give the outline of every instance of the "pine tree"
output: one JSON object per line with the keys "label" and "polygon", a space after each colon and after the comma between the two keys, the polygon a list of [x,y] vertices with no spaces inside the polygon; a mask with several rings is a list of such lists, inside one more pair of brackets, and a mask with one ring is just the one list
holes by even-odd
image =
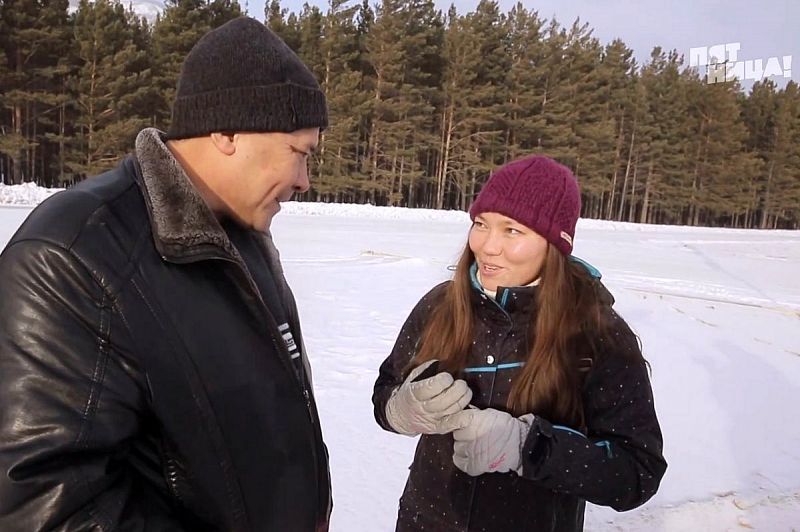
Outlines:
{"label": "pine tree", "polygon": [[508,129],[506,133],[507,152],[505,157],[506,161],[538,150],[545,125],[542,109],[544,85],[541,81],[546,74],[544,65],[545,59],[544,23],[535,11],[528,11],[519,3],[509,12],[508,23],[508,52],[511,62],[508,79],[508,99],[506,110]]}
{"label": "pine tree", "polygon": [[[785,184],[778,203],[779,213],[783,222],[781,226],[787,228],[796,229],[800,228],[800,85],[791,80],[782,92],[783,100],[780,108],[786,117],[788,137],[787,149]],[[775,228],[780,224],[776,219]]]}
{"label": "pine tree", "polygon": [[431,93],[424,88],[430,81],[431,65],[436,63],[430,56],[436,54],[435,48],[438,13],[433,12],[432,2],[384,0],[380,6],[366,43],[368,61],[374,73],[374,91],[370,103],[371,116],[369,149],[363,170],[370,175],[370,200],[375,202],[378,197],[392,204],[400,204],[404,180],[419,178],[422,174],[419,159],[415,156],[418,146],[417,142],[423,139],[419,130],[433,112],[433,108],[428,99]]}
{"label": "pine tree", "polygon": [[8,132],[0,138],[0,152],[9,158],[8,170],[11,182],[19,183],[25,180],[36,180],[37,176],[46,173],[47,147],[45,137],[52,122],[49,117],[61,104],[59,81],[64,69],[58,64],[61,53],[68,45],[67,0],[55,0],[44,3],[33,0],[6,0],[0,4],[0,16],[5,32],[3,42],[6,59],[6,73],[2,82],[4,111],[8,114]]}
{"label": "pine tree", "polygon": [[569,166],[575,166],[576,158],[574,128],[577,118],[578,109],[571,100],[574,93],[574,88],[566,51],[570,45],[579,39],[584,30],[575,24],[569,34],[556,20],[552,20],[546,31],[544,58],[542,63],[543,71],[539,93],[541,118],[544,123],[541,133],[537,139],[536,150],[556,159]]}
{"label": "pine tree", "polygon": [[181,65],[195,43],[207,32],[242,14],[239,2],[232,0],[165,0],[165,8],[154,24],[152,44],[155,66],[153,82],[158,91],[161,102],[152,119],[152,123],[161,129],[168,129],[171,106],[174,98]]}
{"label": "pine tree", "polygon": [[790,81],[785,88],[777,94],[771,136],[770,149],[767,153],[767,171],[766,180],[763,184],[760,228],[778,228],[784,220],[797,227],[800,196],[800,143],[800,89],[796,83]]}
{"label": "pine tree", "polygon": [[[8,58],[6,54],[11,45],[9,41],[10,31],[4,16],[0,16],[0,184],[12,184],[11,167],[13,163],[11,157],[19,151],[15,141],[11,141],[12,129],[11,114],[9,110],[13,109],[13,104],[7,97],[7,91],[11,89],[10,79],[11,73]],[[5,14],[3,8],[6,0],[0,0],[0,13]]]}
{"label": "pine tree", "polygon": [[328,11],[323,19],[322,34],[319,53],[323,61],[323,76],[320,81],[328,101],[330,128],[322,134],[316,168],[316,176],[311,187],[315,196],[337,201],[357,191],[362,178],[359,172],[358,149],[357,145],[359,118],[364,111],[367,95],[359,89],[361,82],[361,73],[353,69],[358,57],[356,15],[359,6],[346,7],[345,0],[332,0]]}
{"label": "pine tree", "polygon": [[675,224],[681,217],[681,207],[687,203],[691,188],[687,180],[687,140],[691,128],[684,117],[689,115],[685,78],[679,73],[680,58],[675,50],[667,54],[656,46],[651,55],[651,61],[643,68],[641,80],[645,101],[641,121],[639,150],[636,154],[642,183],[642,197],[638,221],[642,223],[666,222]]}
{"label": "pine tree", "polygon": [[748,137],[746,143],[747,151],[757,158],[759,163],[755,172],[747,177],[746,193],[749,197],[748,208],[744,216],[743,224],[747,229],[759,225],[758,215],[761,205],[761,183],[764,179],[772,145],[772,139],[777,103],[776,84],[770,80],[755,82],[748,98],[742,99],[741,104],[743,121],[748,131]]}
{"label": "pine tree", "polygon": [[[547,154],[572,167],[582,184],[584,215],[634,221],[774,228],[800,225],[800,88],[792,81],[781,91],[770,81],[756,83],[748,95],[735,83],[709,84],[683,65],[680,55],[656,48],[642,70],[635,63],[632,52],[620,39],[603,46],[580,19],[567,28],[517,4],[505,15],[494,1],[484,0],[463,16],[451,7],[445,21],[431,0],[382,0],[375,13],[367,0],[331,0],[326,12],[306,4],[299,14],[283,9],[279,0],[271,0],[264,9],[265,22],[310,66],[327,95],[331,120],[311,169],[313,187],[306,199],[329,201],[369,201],[380,204],[466,208],[490,170],[502,162],[534,152]],[[72,15],[67,15],[68,0],[0,0],[0,182],[35,179],[43,184],[67,183],[106,168],[131,149],[135,134],[145,125],[167,129],[179,68],[189,50],[205,32],[242,13],[237,1],[227,0],[169,0],[153,26],[124,8],[124,0],[83,0]]]}
{"label": "pine tree", "polygon": [[407,135],[400,140],[395,150],[397,172],[391,186],[390,204],[415,206],[430,182],[428,177],[435,166],[436,152],[434,148],[437,137],[434,132],[436,125],[434,109],[442,102],[441,89],[443,65],[444,25],[441,15],[436,9],[432,0],[412,0],[405,8],[407,19],[407,33],[411,38],[406,43],[406,56],[409,60],[406,65],[401,90],[407,101],[407,108],[401,118],[407,125]]}
{"label": "pine tree", "polygon": [[266,5],[264,10],[266,25],[282,39],[291,49],[297,53],[300,48],[300,35],[297,26],[296,17],[292,14],[293,18],[291,22],[287,20],[287,14],[288,10],[282,7],[279,0],[272,0]]}
{"label": "pine tree", "polygon": [[147,51],[139,48],[135,42],[138,24],[132,13],[126,11],[119,0],[80,0],[75,19],[75,33],[78,47],[79,69],[72,81],[77,97],[78,117],[76,121],[76,134],[74,138],[77,150],[68,165],[74,173],[84,177],[96,174],[115,165],[120,158],[132,149],[135,136],[147,123],[153,93],[150,64]]}
{"label": "pine tree", "polygon": [[324,74],[324,62],[320,55],[323,27],[323,15],[320,9],[316,6],[311,6],[304,4],[303,9],[298,18],[296,25],[299,38],[299,46],[297,53],[300,58],[312,72],[318,80],[322,78]]}
{"label": "pine tree", "polygon": [[[508,104],[507,79],[511,64],[510,56],[506,52],[506,38],[508,27],[505,16],[500,13],[496,2],[481,0],[474,12],[460,18],[451,8],[445,40],[445,55],[447,59],[445,82],[445,114],[443,118],[443,154],[437,186],[437,205],[453,206],[465,210],[478,190],[479,181],[488,177],[490,171],[507,157],[508,147],[507,135],[508,127],[504,111]],[[448,191],[452,197],[448,202]]]}
{"label": "pine tree", "polygon": [[699,225],[703,219],[707,223],[717,223],[722,216],[730,217],[741,216],[746,213],[749,202],[747,197],[740,192],[746,188],[744,176],[751,175],[758,170],[757,162],[746,150],[747,130],[740,116],[741,109],[738,97],[740,90],[738,83],[716,83],[710,85],[696,77],[689,81],[693,136],[688,158],[691,165],[691,196],[685,209],[686,217],[683,221],[691,225]]}
{"label": "pine tree", "polygon": [[362,202],[366,201],[370,193],[370,175],[364,169],[369,167],[368,161],[370,154],[370,135],[372,120],[372,96],[375,91],[375,85],[374,71],[369,61],[368,38],[375,21],[375,14],[368,0],[363,0],[359,7],[356,18],[356,34],[355,38],[357,53],[352,68],[359,74],[360,84],[356,90],[360,97],[358,106],[351,110],[356,116],[358,121],[356,134],[355,149],[355,156],[357,169],[353,176],[357,182],[354,187],[356,195],[352,200]]}
{"label": "pine tree", "polygon": [[741,101],[743,121],[748,130],[747,149],[760,163],[757,170],[749,174],[746,191],[750,201],[743,223],[745,227],[771,228],[780,226],[782,217],[787,227],[797,227],[800,177],[800,150],[797,143],[800,126],[800,107],[797,84],[789,82],[784,90],[778,91],[774,82],[767,80],[754,84],[749,97]]}
{"label": "pine tree", "polygon": [[238,0],[207,0],[207,4],[205,8],[205,12],[209,29],[216,28],[235,18],[240,17],[243,13]]}
{"label": "pine tree", "polygon": [[632,51],[621,40],[617,39],[605,47],[601,67],[605,79],[607,83],[608,112],[613,121],[613,157],[609,166],[610,180],[607,199],[603,210],[605,219],[612,219],[617,212],[617,203],[623,207],[627,184],[631,171],[635,124],[635,85],[637,81],[636,71],[637,67]]}
{"label": "pine tree", "polygon": [[569,32],[565,57],[568,67],[569,102],[577,110],[575,120],[571,125],[575,156],[573,169],[581,184],[583,196],[583,215],[597,219],[603,215],[603,208],[611,193],[615,161],[615,150],[617,142],[617,127],[610,99],[611,86],[617,73],[611,64],[605,64],[604,50],[597,39],[592,37],[588,25],[576,21]]}

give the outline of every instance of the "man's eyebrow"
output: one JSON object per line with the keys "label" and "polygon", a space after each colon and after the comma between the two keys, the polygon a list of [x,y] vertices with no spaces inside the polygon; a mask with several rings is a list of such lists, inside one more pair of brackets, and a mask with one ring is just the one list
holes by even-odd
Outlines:
{"label": "man's eyebrow", "polygon": [[304,146],[299,144],[289,143],[290,148],[295,151],[306,154],[311,155],[315,154],[317,150],[317,147],[313,145],[306,145]]}
{"label": "man's eyebrow", "polygon": [[299,143],[295,144],[296,143],[289,143],[289,145],[293,150],[310,155],[315,154],[317,150],[317,146],[312,144],[308,144],[304,145]]}

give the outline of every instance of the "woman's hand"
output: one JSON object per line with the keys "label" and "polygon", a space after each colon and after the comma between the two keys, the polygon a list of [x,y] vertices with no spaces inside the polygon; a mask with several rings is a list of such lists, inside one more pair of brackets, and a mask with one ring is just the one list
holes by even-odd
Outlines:
{"label": "woman's hand", "polygon": [[419,434],[446,434],[459,427],[453,424],[449,416],[463,410],[469,403],[473,394],[463,379],[455,380],[449,373],[441,372],[429,378],[414,382],[414,380],[436,360],[431,360],[415,368],[401,385],[393,391],[386,407],[386,418],[393,429],[399,433],[412,436]]}
{"label": "woman's hand", "polygon": [[453,462],[459,469],[472,476],[476,476],[485,473],[513,471],[520,474],[522,470],[521,451],[534,418],[533,413],[517,418],[501,410],[472,408],[456,414],[448,420],[451,425],[461,427],[453,432],[454,442]]}

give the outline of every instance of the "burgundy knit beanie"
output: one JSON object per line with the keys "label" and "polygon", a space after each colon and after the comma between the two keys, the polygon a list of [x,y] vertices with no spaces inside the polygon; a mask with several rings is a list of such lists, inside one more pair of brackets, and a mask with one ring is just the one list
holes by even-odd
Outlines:
{"label": "burgundy knit beanie", "polygon": [[485,212],[493,212],[509,217],[530,228],[543,237],[565,255],[571,255],[576,225],[581,209],[580,193],[576,178],[568,168],[545,156],[530,156],[506,164],[495,171],[483,187],[470,209],[469,213],[472,220],[478,215]]}

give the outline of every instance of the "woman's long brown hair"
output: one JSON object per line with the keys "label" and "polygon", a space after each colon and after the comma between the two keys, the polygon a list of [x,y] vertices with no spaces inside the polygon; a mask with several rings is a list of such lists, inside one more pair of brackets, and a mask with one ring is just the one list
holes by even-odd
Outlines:
{"label": "woman's long brown hair", "polygon": [[[607,337],[607,325],[601,321],[601,304],[590,274],[584,267],[569,260],[553,246],[549,246],[540,276],[541,280],[536,299],[536,308],[529,332],[530,353],[520,375],[516,378],[509,396],[507,407],[516,415],[532,412],[555,421],[579,426],[583,425],[583,412],[579,382],[578,357],[585,357],[586,353],[576,353],[574,349],[580,339],[591,347],[602,337]],[[475,259],[467,244],[458,262],[453,281],[447,288],[444,298],[432,310],[420,340],[418,351],[410,367],[432,359],[439,359],[442,370],[456,374],[466,367],[473,339],[473,312],[470,300],[471,285],[470,268]]]}

